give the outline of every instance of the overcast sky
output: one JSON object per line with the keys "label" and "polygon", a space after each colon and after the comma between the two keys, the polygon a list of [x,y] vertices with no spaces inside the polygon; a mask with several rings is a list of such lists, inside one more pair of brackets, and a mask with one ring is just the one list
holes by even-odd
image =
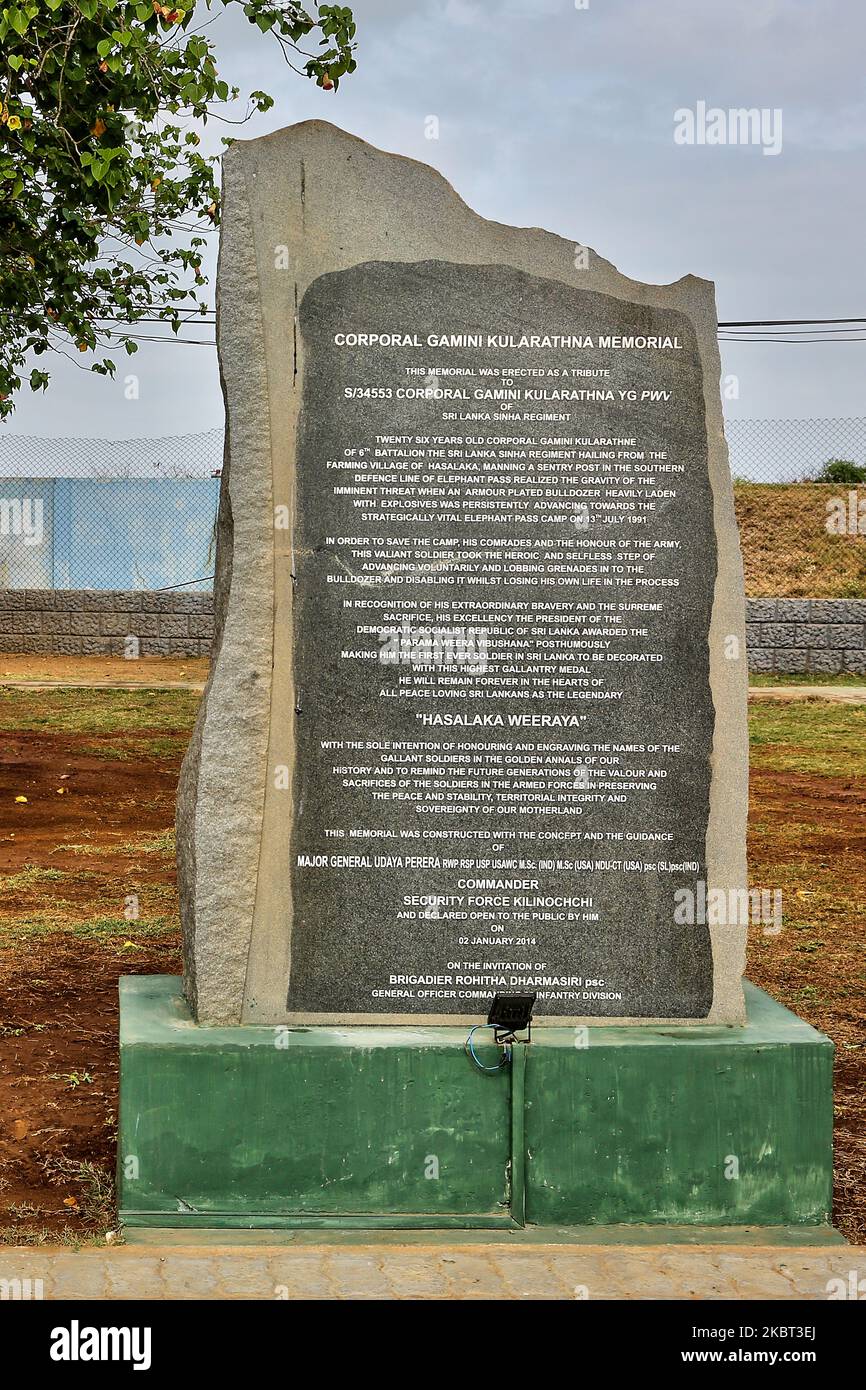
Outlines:
{"label": "overcast sky", "polygon": [[[595,249],[630,277],[664,283],[690,272],[715,280],[721,320],[866,315],[863,256],[866,186],[864,178],[866,7],[861,0],[596,0],[579,10],[573,0],[356,0],[358,71],[333,94],[323,93],[285,68],[274,39],[251,27],[235,5],[208,30],[217,43],[221,76],[245,88],[264,88],[277,98],[275,108],[243,129],[247,138],[316,115],[381,147],[426,161],[441,171],[476,212],[502,222],[541,226]],[[59,361],[47,396],[24,394],[7,430],[20,433],[118,438],[192,433],[221,425],[223,416],[214,347],[144,344],[134,360],[120,356],[121,375],[115,384]],[[723,347],[724,371],[739,378],[739,398],[724,402],[728,417],[866,416],[866,341],[817,345],[738,345]],[[782,109],[782,152],[766,156],[760,146],[675,144],[675,112],[703,101],[709,107]],[[124,399],[123,372],[134,369],[141,380],[139,401]],[[439,140],[425,139],[425,120],[439,118]]]}

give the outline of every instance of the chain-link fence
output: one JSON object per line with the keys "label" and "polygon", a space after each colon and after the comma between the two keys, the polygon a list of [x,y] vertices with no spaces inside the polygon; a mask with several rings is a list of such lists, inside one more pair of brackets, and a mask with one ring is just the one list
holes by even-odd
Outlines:
{"label": "chain-link fence", "polygon": [[[213,573],[215,521],[222,456],[221,429],[181,437],[118,441],[0,436],[0,589],[209,590]],[[747,593],[755,596],[845,598],[866,596],[866,417],[860,418],[782,420],[762,419],[730,420],[726,427],[745,564]]]}
{"label": "chain-link fence", "polygon": [[726,431],[748,595],[755,597],[841,599],[866,597],[866,418],[862,417],[778,420],[754,419],[727,421]]}
{"label": "chain-link fence", "polygon": [[207,590],[212,587],[216,514],[222,458],[222,430],[172,438],[117,441],[76,439],[50,439],[11,435],[0,439],[0,588],[28,589],[155,590],[176,586]]}
{"label": "chain-link fence", "polygon": [[729,451],[731,471],[735,481],[776,484],[819,480],[832,462],[844,462],[862,472],[862,481],[866,483],[866,417],[787,419],[735,419],[726,421],[725,430]]}

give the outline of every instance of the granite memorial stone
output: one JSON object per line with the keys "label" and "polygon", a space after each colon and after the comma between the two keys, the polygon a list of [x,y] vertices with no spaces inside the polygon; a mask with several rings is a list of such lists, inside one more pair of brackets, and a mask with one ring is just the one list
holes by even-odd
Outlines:
{"label": "granite memorial stone", "polygon": [[217,632],[212,670],[180,785],[178,841],[187,1000],[202,1024],[478,1023],[497,990],[536,990],[538,1022],[742,1022],[747,774],[743,581],[721,417],[713,285],[690,276],[665,287],[630,281],[594,253],[543,231],[502,226],[477,217],[432,168],[375,149],[325,123],[310,122],[232,147],[225,156],[217,329],[227,420],[215,590]]}

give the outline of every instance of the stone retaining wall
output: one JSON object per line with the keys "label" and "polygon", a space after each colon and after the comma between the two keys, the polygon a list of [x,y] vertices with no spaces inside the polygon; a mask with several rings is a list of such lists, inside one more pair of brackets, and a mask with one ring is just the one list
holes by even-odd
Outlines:
{"label": "stone retaining wall", "polygon": [[746,633],[750,671],[796,674],[815,673],[866,673],[866,599],[812,599],[748,598],[747,603],[747,620]]}
{"label": "stone retaining wall", "polygon": [[[0,652],[78,654],[125,654],[127,637],[138,637],[140,654],[185,657],[209,655],[213,628],[213,598],[211,593],[172,591],[164,592],[0,589]],[[866,599],[835,600],[754,598],[747,599],[747,640],[750,671],[794,674],[851,672],[866,674]]]}
{"label": "stone retaining wall", "polygon": [[0,589],[0,652],[77,655],[106,654],[128,655],[136,649],[128,644],[128,638],[138,638],[138,655],[184,657],[209,656],[213,629],[213,597],[211,593],[172,591],[168,592]]}

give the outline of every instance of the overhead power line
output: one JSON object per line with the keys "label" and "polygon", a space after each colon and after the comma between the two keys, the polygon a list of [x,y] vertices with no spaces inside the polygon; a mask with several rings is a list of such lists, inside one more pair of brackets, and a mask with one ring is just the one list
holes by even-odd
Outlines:
{"label": "overhead power line", "polygon": [[[718,321],[718,340],[726,343],[797,344],[819,345],[834,342],[866,342],[866,317],[836,318]],[[144,315],[134,321],[108,316],[100,316],[94,323],[124,327],[131,331],[116,336],[147,342],[182,343],[188,345],[216,346],[216,340],[200,338],[193,339],[172,335],[139,334],[132,331],[138,324],[168,324],[170,320],[160,315]],[[194,326],[215,327],[216,319],[195,314],[194,310],[179,308],[179,312],[190,316],[181,320],[181,326],[187,329]],[[819,325],[843,325],[828,328]],[[0,311],[1,317],[10,311]],[[216,312],[208,309],[207,314]]]}
{"label": "overhead power line", "polygon": [[779,336],[767,337],[753,336],[749,337],[726,336],[719,334],[719,341],[725,343],[756,344],[822,345],[831,343],[866,342],[866,335],[862,336],[836,337],[830,339],[824,338],[787,338]]}
{"label": "overhead power line", "polygon": [[772,320],[742,321],[719,321],[718,328],[772,327],[777,326],[792,326],[798,324],[814,325],[819,324],[866,324],[866,318],[824,318],[822,319],[794,319]]}
{"label": "overhead power line", "polygon": [[[753,321],[720,321],[718,325],[718,341],[727,343],[798,344],[818,345],[833,342],[866,342],[866,318],[852,317],[848,318],[832,318]],[[831,327],[823,327],[819,325],[842,325]]]}
{"label": "overhead power line", "polygon": [[[830,324],[837,325],[866,324],[866,317],[847,318],[785,319],[775,320],[718,321],[718,329],[790,327],[797,325],[809,325],[803,331],[820,331],[812,326]],[[199,322],[208,324],[216,322],[214,309],[207,308],[204,315],[200,315],[194,310],[178,305],[178,312],[191,315],[183,321],[189,323]],[[167,321],[162,317],[142,316],[134,322]],[[127,320],[101,316],[99,321],[121,323]]]}

